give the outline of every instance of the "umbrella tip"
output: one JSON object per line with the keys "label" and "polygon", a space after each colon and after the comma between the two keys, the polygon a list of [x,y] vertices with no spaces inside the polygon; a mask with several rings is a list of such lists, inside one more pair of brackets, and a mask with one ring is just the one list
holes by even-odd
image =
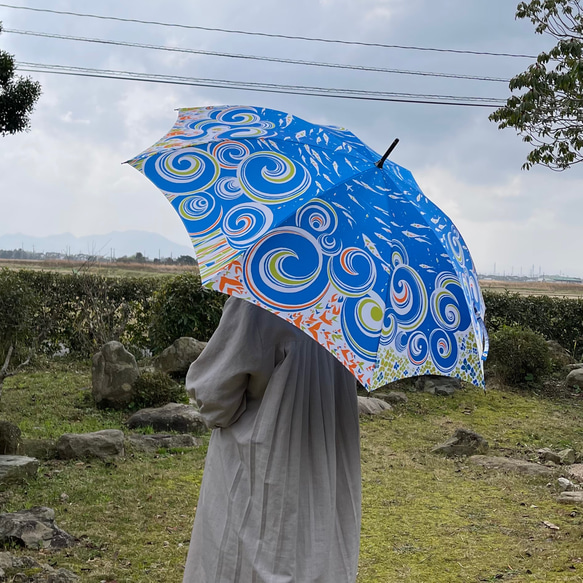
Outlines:
{"label": "umbrella tip", "polygon": [[384,163],[390,154],[394,149],[400,140],[397,137],[392,143],[383,156],[376,164],[377,167],[381,169],[383,168]]}

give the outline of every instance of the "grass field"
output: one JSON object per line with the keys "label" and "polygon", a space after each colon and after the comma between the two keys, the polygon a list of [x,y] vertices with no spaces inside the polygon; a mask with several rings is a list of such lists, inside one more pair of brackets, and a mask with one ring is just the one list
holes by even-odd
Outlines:
{"label": "grass field", "polygon": [[[583,449],[583,403],[576,397],[550,400],[493,386],[486,393],[470,387],[449,398],[409,392],[409,402],[380,417],[361,420],[363,488],[363,516],[358,583],[439,583],[497,581],[583,582],[583,509],[557,504],[559,469],[555,478],[530,478],[486,470],[468,464],[464,459],[450,460],[429,453],[430,449],[450,436],[459,426],[477,431],[489,441],[492,454],[534,459],[539,447]],[[0,493],[1,511],[13,511],[42,504],[54,508],[58,525],[82,540],[76,548],[45,553],[41,559],[75,571],[86,583],[175,583],[180,581],[199,489],[208,438],[200,449],[152,454],[131,454],[113,463],[48,461],[42,464],[36,481]],[[25,372],[7,380],[0,404],[0,417],[18,423],[27,438],[56,438],[64,432],[83,432],[106,428],[123,428],[124,413],[94,410],[89,399],[90,371],[87,363],[52,364],[44,370]],[[544,523],[554,523],[560,530],[550,530]]]}

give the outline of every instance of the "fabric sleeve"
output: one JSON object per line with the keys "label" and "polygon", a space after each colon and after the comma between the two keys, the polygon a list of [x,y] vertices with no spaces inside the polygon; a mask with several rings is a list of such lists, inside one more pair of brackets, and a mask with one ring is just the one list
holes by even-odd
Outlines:
{"label": "fabric sleeve", "polygon": [[237,298],[228,298],[219,325],[201,354],[190,366],[186,379],[186,388],[189,393],[194,395],[199,406],[201,415],[209,428],[227,427],[237,421],[246,408],[246,391],[251,375],[260,368],[263,349],[260,335],[255,321],[253,307],[247,302]]}

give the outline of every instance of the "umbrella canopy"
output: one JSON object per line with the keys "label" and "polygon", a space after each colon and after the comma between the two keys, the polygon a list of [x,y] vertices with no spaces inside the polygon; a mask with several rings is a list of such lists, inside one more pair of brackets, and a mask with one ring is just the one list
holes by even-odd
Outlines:
{"label": "umbrella canopy", "polygon": [[473,263],[463,239],[448,217],[423,194],[409,171],[391,162],[379,163],[380,156],[346,129],[312,124],[290,114],[265,108],[241,106],[221,106],[180,109],[175,125],[159,142],[129,161],[164,193],[180,216],[190,236],[199,265],[203,285],[253,302],[299,327],[335,355],[368,390],[402,378],[428,374],[453,376],[483,387],[483,362],[487,340],[483,323],[484,305]]}

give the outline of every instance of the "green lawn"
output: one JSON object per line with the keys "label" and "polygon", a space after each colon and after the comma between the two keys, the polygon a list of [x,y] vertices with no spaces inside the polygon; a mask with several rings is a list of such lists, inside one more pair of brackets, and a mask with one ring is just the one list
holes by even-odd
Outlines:
{"label": "green lawn", "polygon": [[[510,455],[523,459],[535,459],[538,447],[564,448],[569,446],[583,452],[583,407],[577,399],[554,401],[494,388],[485,393],[470,387],[449,398],[410,392],[408,403],[381,417],[362,420],[363,517],[358,583],[389,582],[434,583],[497,581],[583,582],[583,509],[557,503],[557,479],[529,478],[474,467],[462,460],[449,460],[429,454],[429,450],[461,427],[478,431],[489,441],[492,455]],[[82,540],[76,548],[46,554],[40,560],[75,571],[87,583],[111,582],[176,583],[181,579],[204,461],[206,445],[196,450],[179,453],[137,454],[112,463],[51,461],[42,464],[37,481],[0,492],[1,511],[12,511],[44,504],[55,509],[58,525]],[[18,423],[25,438],[55,438],[64,433],[123,427],[124,414],[93,410],[89,396],[90,374],[88,364],[51,365],[48,369],[7,379],[0,404],[0,418]],[[557,525],[559,530],[549,530],[544,521]]]}

